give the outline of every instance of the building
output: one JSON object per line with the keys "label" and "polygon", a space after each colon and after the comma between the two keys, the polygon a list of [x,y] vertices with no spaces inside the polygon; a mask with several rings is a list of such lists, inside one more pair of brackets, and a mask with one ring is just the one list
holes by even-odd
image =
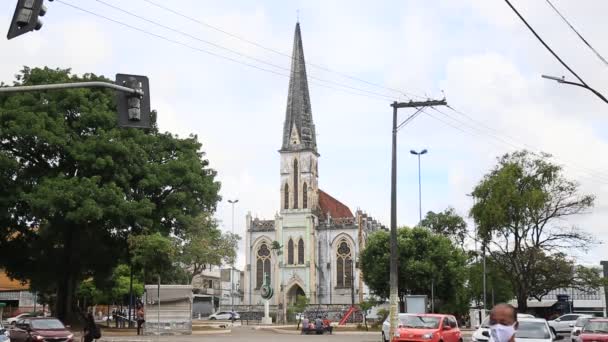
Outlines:
{"label": "building", "polygon": [[19,312],[27,312],[37,310],[42,311],[43,307],[36,301],[36,297],[34,293],[30,291],[29,283],[25,283],[9,278],[5,272],[0,268],[0,303],[4,303],[4,317],[7,317]]}
{"label": "building", "polygon": [[[319,188],[319,156],[312,114],[300,26],[296,23],[286,114],[280,151],[280,178],[279,195],[281,205],[280,212],[271,220],[261,220],[248,214],[246,218],[246,268],[244,276],[244,303],[250,305],[261,305],[260,289],[267,274],[275,293],[270,305],[284,306],[293,303],[298,295],[307,296],[311,304],[350,304],[362,301],[367,290],[358,267],[358,256],[365,243],[368,233],[385,228],[362,211],[358,210],[354,214],[346,205]],[[272,248],[278,243],[280,249]]]}
{"label": "building", "polygon": [[[243,304],[244,294],[241,285],[244,281],[244,272],[234,268],[220,268],[219,266],[207,265],[206,269],[198,275],[194,276],[192,283],[194,293],[194,300],[193,313],[194,317],[205,317],[218,311],[231,309],[232,306],[239,306]],[[234,290],[230,291],[232,283]],[[233,280],[231,282],[231,274]]]}

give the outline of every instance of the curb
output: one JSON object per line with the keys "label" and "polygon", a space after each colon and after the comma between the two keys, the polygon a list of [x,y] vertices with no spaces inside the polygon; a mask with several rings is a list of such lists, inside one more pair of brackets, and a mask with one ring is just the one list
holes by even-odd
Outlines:
{"label": "curb", "polygon": [[[380,333],[381,332],[353,331],[335,331],[334,330],[333,335],[349,335],[370,336],[379,335]],[[298,330],[288,330],[276,328],[262,327],[258,328],[254,330],[264,330],[273,332],[279,334],[297,335],[301,335],[301,332]]]}

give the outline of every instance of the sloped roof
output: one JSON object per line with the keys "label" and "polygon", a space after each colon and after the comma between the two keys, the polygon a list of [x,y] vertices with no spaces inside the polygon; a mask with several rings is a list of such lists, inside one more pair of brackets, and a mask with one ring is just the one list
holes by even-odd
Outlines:
{"label": "sloped roof", "polygon": [[4,270],[0,269],[0,291],[13,291],[28,290],[29,288],[29,284],[22,284],[20,281],[16,280],[10,279],[4,271]]}
{"label": "sloped roof", "polygon": [[339,218],[354,217],[350,209],[344,204],[338,200],[331,196],[325,192],[319,189],[318,194],[319,208],[323,217],[329,213],[332,218]]}

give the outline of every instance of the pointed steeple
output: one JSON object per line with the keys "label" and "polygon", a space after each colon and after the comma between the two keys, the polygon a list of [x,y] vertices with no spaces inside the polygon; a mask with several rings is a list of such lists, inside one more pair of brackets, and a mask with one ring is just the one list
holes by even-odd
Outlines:
{"label": "pointed steeple", "polygon": [[317,153],[316,136],[312,115],[305,63],[302,41],[299,22],[296,25],[293,47],[292,60],[285,123],[284,124],[283,141],[281,151],[294,151],[311,150]]}

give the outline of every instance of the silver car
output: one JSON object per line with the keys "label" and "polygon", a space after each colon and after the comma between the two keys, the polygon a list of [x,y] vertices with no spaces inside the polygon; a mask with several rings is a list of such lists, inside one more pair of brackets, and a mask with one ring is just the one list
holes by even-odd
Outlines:
{"label": "silver car", "polygon": [[[487,342],[489,339],[489,317],[486,317],[478,328],[473,334],[472,337],[472,341],[475,342]],[[532,315],[526,314],[522,314],[518,313],[517,315],[518,321],[525,318],[534,318],[534,316]]]}
{"label": "silver car", "polygon": [[3,326],[1,322],[0,323],[0,342],[8,342],[10,341],[9,334],[9,330],[4,327]]}
{"label": "silver car", "polygon": [[591,318],[594,318],[591,316],[582,316],[577,319],[572,328],[571,334],[571,338],[572,342],[580,342],[580,335],[583,329],[583,328]]}
{"label": "silver car", "polygon": [[[387,317],[383,323],[382,328],[382,342],[389,342],[390,328],[390,314],[389,317]],[[409,315],[415,315],[413,314],[403,313],[399,313],[398,315],[398,319],[399,321],[403,318]]]}

